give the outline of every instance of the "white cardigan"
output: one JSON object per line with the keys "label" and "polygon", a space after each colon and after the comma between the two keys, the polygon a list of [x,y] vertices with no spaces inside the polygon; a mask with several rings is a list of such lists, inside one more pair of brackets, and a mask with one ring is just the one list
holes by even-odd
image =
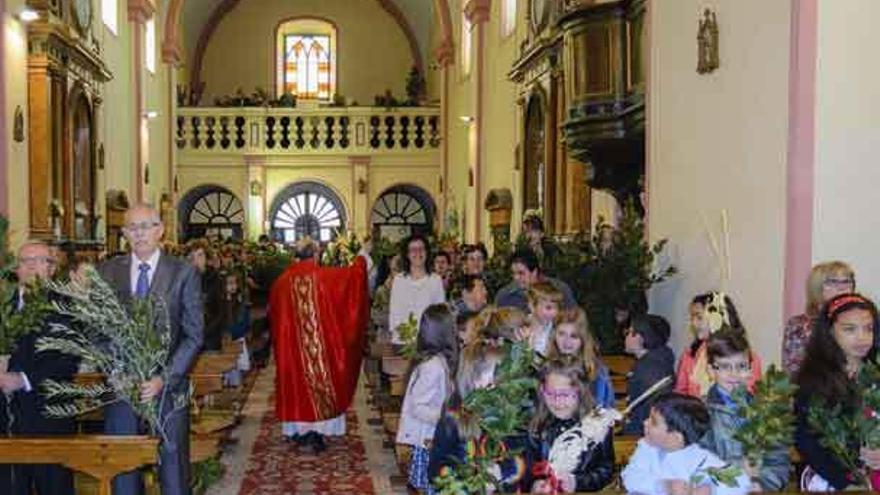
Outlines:
{"label": "white cardigan", "polygon": [[441,278],[434,273],[416,280],[405,274],[397,274],[393,280],[389,305],[389,329],[391,336],[391,343],[396,344],[402,344],[397,328],[402,323],[406,322],[411,313],[418,324],[422,314],[429,305],[445,303],[445,292]]}
{"label": "white cardigan", "polygon": [[433,439],[436,426],[441,416],[442,407],[446,399],[450,387],[448,370],[445,359],[439,355],[435,355],[415,368],[410,378],[402,404],[399,425],[395,442],[420,447],[425,447],[427,442]]}

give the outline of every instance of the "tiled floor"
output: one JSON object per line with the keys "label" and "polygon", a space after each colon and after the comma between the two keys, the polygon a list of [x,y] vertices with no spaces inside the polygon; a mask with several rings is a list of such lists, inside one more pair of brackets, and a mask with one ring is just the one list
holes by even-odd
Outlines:
{"label": "tiled floor", "polygon": [[[243,412],[244,417],[242,422],[233,434],[238,439],[238,443],[222,456],[221,461],[226,468],[225,477],[208,491],[208,495],[237,495],[241,494],[242,482],[249,467],[251,456],[264,416],[273,413],[270,406],[270,399],[274,385],[275,367],[271,365],[262,371],[255,384]],[[375,493],[385,495],[406,494],[402,486],[392,486],[391,477],[398,474],[392,450],[383,447],[384,435],[377,411],[371,408],[367,403],[368,392],[361,379],[353,405],[356,413],[358,424],[357,432],[361,437],[366,457],[366,467],[370,472]]]}

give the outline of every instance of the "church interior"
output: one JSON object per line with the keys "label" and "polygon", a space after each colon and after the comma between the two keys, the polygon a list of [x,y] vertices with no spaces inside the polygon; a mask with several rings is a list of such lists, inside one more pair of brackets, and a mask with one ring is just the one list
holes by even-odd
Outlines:
{"label": "church interior", "polygon": [[[95,262],[128,249],[125,211],[132,205],[151,204],[159,211],[166,245],[187,246],[201,239],[291,246],[306,235],[324,244],[338,242],[342,235],[394,244],[418,233],[442,245],[483,246],[490,268],[537,217],[545,237],[562,246],[634,224],[645,246],[651,246],[647,270],[668,271],[641,289],[646,311],[664,317],[675,356],[687,352],[694,294],[717,291],[734,299],[752,349],[766,365],[782,363],[783,335],[789,317],[802,313],[809,295],[803,290],[814,264],[843,260],[856,275],[859,293],[880,298],[880,237],[870,216],[880,139],[880,70],[865,57],[880,4],[873,0],[0,0],[0,214],[8,220],[9,249],[37,240],[63,247],[68,257]],[[197,364],[201,421],[223,423],[215,432],[205,425],[193,473],[203,485],[195,493],[406,493],[410,452],[394,442],[408,362],[367,335],[363,369],[347,420],[347,435],[328,441],[329,452],[303,456],[285,441],[274,415],[274,365],[271,358],[230,386],[227,367],[236,367],[240,345]],[[77,493],[104,493],[105,470],[62,455],[54,460],[76,470]],[[134,456],[93,444],[68,448],[78,456]],[[615,355],[606,356],[616,394],[626,394],[626,370],[618,377]],[[17,453],[0,440],[0,461],[13,462]],[[148,489],[158,494],[157,482],[147,477]]]}

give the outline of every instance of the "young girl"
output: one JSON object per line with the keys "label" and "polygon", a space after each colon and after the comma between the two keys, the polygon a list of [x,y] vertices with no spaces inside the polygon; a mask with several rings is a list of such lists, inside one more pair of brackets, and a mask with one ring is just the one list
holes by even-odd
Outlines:
{"label": "young girl", "polygon": [[[480,418],[462,413],[461,406],[463,399],[476,390],[490,387],[494,384],[496,367],[503,359],[503,343],[512,332],[507,326],[507,320],[525,320],[520,311],[520,318],[515,318],[491,307],[484,310],[478,322],[477,337],[462,350],[456,378],[457,392],[448,400],[435,430],[429,457],[429,480],[433,481],[448,469],[466,461],[468,452],[475,452],[486,447],[479,423]],[[516,491],[525,473],[525,457],[518,452],[497,460],[489,470],[508,492]],[[520,450],[515,443],[505,441],[505,445],[514,453]]]}
{"label": "young girl", "polygon": [[457,337],[452,313],[446,305],[433,305],[428,307],[422,315],[417,341],[418,363],[411,373],[402,406],[399,426],[396,441],[413,447],[409,476],[409,485],[418,490],[428,491],[430,483],[428,477],[428,446],[433,437],[437,423],[441,416],[442,406],[452,393],[451,372],[455,368],[458,351]]}
{"label": "young girl", "polygon": [[[675,386],[676,392],[700,398],[705,396],[713,383],[709,374],[706,350],[706,342],[709,335],[723,328],[730,328],[736,331],[745,332],[733,302],[729,296],[715,291],[695,296],[690,305],[690,327],[695,339],[682,355],[676,375]],[[751,361],[751,376],[749,382],[749,390],[753,389],[755,383],[761,376],[762,364],[758,355],[752,352]]]}
{"label": "young girl", "polygon": [[[820,435],[809,425],[808,418],[809,410],[814,401],[827,407],[842,406],[844,413],[851,413],[860,405],[854,381],[866,360],[873,361],[877,352],[874,337],[880,329],[877,310],[873,302],[859,294],[843,294],[830,299],[821,310],[797,378],[799,388],[795,403],[797,418],[795,437],[796,446],[807,466],[801,478],[801,490],[806,491],[831,491],[844,490],[854,481],[853,476],[833,453],[821,444]],[[873,470],[880,469],[880,451],[861,447],[861,458],[865,465]],[[854,442],[853,449],[859,449],[858,442]]]}
{"label": "young girl", "polygon": [[[609,410],[594,407],[593,400],[589,391],[584,368],[577,361],[548,361],[540,373],[540,400],[536,414],[530,426],[527,456],[532,476],[531,493],[564,493],[592,491],[599,491],[611,481],[614,470],[613,433],[614,420]],[[591,426],[584,434],[589,438],[585,446],[567,439],[583,426],[582,421]],[[562,452],[572,448],[578,452]]]}
{"label": "young girl", "polygon": [[548,350],[548,360],[558,359],[564,356],[570,356],[579,360],[583,367],[589,384],[591,395],[600,407],[613,408],[615,404],[615,397],[608,370],[599,358],[596,345],[589,328],[585,312],[580,307],[564,311],[560,316],[559,322],[552,336]]}

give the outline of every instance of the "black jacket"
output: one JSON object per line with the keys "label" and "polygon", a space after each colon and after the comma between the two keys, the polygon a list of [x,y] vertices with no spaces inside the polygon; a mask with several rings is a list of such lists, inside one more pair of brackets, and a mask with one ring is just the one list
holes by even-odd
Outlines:
{"label": "black jacket", "polygon": [[[800,389],[797,394],[795,401],[796,424],[795,437],[795,445],[804,463],[810,467],[838,491],[843,490],[851,484],[853,479],[852,475],[833,453],[821,444],[820,437],[809,424],[808,419],[809,408],[811,404],[811,400],[815,395],[806,390]],[[856,451],[860,446],[856,444],[851,447]],[[848,407],[844,403],[844,408]]]}
{"label": "black jacket", "polygon": [[[656,383],[667,376],[675,376],[675,357],[672,350],[666,345],[657,348],[651,349],[636,361],[627,378],[627,398],[629,404]],[[624,434],[641,436],[643,432],[643,422],[649,416],[652,400],[646,400],[631,411],[623,430]],[[672,391],[672,384],[664,390]]]}
{"label": "black jacket", "polygon": [[[582,452],[580,462],[574,473],[577,492],[590,492],[599,491],[606,487],[612,480],[614,472],[613,430],[609,429],[603,441],[590,450]],[[538,435],[530,436],[527,449],[527,474],[523,486],[529,490],[535,480],[532,470],[537,463],[548,459],[549,451],[557,437],[578,423],[578,419],[559,420],[554,418],[546,428]]]}
{"label": "black jacket", "polygon": [[18,338],[8,364],[7,371],[24,373],[31,386],[31,391],[21,390],[14,392],[10,399],[0,398],[0,401],[9,400],[9,412],[13,414],[11,429],[6,407],[0,407],[0,432],[20,434],[54,434],[75,432],[75,418],[50,418],[45,415],[46,400],[42,390],[43,383],[49,379],[61,382],[71,381],[78,369],[79,358],[54,351],[38,352],[36,348],[37,339],[49,333],[51,323],[61,323],[62,316],[50,313],[42,327],[25,334]]}

